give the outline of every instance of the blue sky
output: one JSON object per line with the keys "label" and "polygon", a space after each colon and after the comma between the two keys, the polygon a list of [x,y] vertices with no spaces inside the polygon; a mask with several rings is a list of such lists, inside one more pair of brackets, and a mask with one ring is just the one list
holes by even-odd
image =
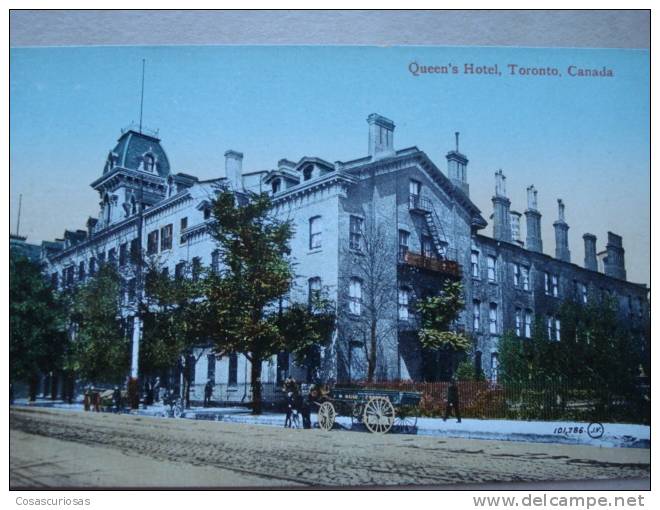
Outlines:
{"label": "blue sky", "polygon": [[[557,215],[556,198],[565,200],[572,260],[583,263],[582,233],[589,231],[598,236],[598,249],[604,249],[607,230],[623,235],[629,279],[648,284],[650,280],[649,52],[632,50],[390,47],[121,47],[12,49],[10,69],[11,163],[10,208],[11,231],[15,230],[19,192],[23,194],[21,233],[34,242],[61,236],[65,228],[82,228],[87,217],[98,213],[98,197],[88,185],[101,174],[105,158],[125,125],[139,117],[141,60],[147,58],[144,125],[158,129],[173,169],[206,178],[224,175],[224,151],[229,148],[245,152],[244,170],[273,168],[281,157],[296,160],[307,154],[333,161],[353,159],[367,154],[367,116],[375,111],[396,122],[395,147],[418,146],[444,170],[446,152],[453,148],[453,132],[461,131],[461,151],[469,157],[468,176],[472,199],[489,217],[496,169],[503,168],[513,209],[525,210],[525,188],[533,183],[539,191],[545,253],[554,254],[553,222]],[[499,65],[503,76],[437,75],[412,76],[407,67],[414,61],[422,65]],[[526,66],[555,66],[564,74],[561,78],[508,76],[505,66],[510,63]],[[568,65],[613,69],[614,78],[572,78],[565,75]]]}

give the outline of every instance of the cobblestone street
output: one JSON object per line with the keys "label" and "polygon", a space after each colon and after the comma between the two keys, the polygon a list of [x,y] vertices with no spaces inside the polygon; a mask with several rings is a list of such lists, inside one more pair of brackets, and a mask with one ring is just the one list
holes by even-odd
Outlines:
{"label": "cobblestone street", "polygon": [[390,434],[383,436],[347,431],[294,430],[216,422],[166,419],[123,415],[72,412],[52,409],[12,408],[10,414],[10,487],[142,487],[321,486],[407,485],[438,486],[461,483],[640,478],[650,478],[650,451],[646,449],[603,448],[549,444],[440,438]]}

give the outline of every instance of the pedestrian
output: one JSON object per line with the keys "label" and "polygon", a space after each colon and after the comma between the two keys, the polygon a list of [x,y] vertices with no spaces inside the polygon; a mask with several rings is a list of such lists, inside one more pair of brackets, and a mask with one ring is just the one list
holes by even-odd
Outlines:
{"label": "pedestrian", "polygon": [[154,399],[155,403],[160,401],[160,378],[156,376],[155,381],[153,387],[153,391]]}
{"label": "pedestrian", "polygon": [[146,378],[144,385],[144,407],[147,408],[147,406],[152,404],[153,402],[152,386],[150,380]]}
{"label": "pedestrian", "polygon": [[214,385],[212,379],[208,379],[208,380],[205,386],[204,393],[204,407],[209,407],[210,405]]}
{"label": "pedestrian", "polygon": [[115,412],[118,413],[121,411],[122,404],[122,400],[121,391],[119,387],[120,386],[115,386],[113,393],[113,401]]}
{"label": "pedestrian", "polygon": [[448,417],[451,409],[454,414],[457,419],[457,423],[461,423],[461,420],[459,406],[459,395],[458,388],[456,384],[456,379],[452,378],[449,386],[447,392],[447,398],[445,414],[442,421],[446,421]]}
{"label": "pedestrian", "polygon": [[303,429],[311,429],[311,410],[318,400],[320,396],[317,384],[311,384],[306,400],[303,404],[301,412],[302,413]]}
{"label": "pedestrian", "polygon": [[292,422],[292,415],[294,411],[295,407],[295,396],[293,392],[289,391],[287,395],[286,405],[287,404],[286,410],[286,414],[284,426],[286,428],[291,428]]}

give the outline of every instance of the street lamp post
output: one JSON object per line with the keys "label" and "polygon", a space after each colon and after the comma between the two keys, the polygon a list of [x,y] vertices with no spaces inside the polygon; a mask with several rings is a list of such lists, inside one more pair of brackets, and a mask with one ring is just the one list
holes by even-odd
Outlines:
{"label": "street lamp post", "polygon": [[139,181],[140,195],[137,210],[138,216],[136,262],[135,260],[136,274],[136,298],[135,311],[133,317],[132,339],[131,368],[128,391],[132,409],[139,409],[139,387],[138,383],[139,369],[139,355],[140,343],[142,335],[142,326],[141,309],[143,293],[143,284],[142,280],[143,272],[142,249],[143,227],[143,180],[140,176]]}

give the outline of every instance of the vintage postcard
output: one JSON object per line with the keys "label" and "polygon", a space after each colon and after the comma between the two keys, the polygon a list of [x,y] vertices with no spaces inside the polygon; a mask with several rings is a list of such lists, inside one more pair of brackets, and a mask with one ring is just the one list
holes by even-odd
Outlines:
{"label": "vintage postcard", "polygon": [[551,483],[574,480],[637,481],[637,488],[650,487],[650,51],[646,50],[477,47],[265,46],[73,47],[13,48],[10,53],[11,146],[10,383],[10,484],[12,488],[293,488],[454,487],[497,482]]}

